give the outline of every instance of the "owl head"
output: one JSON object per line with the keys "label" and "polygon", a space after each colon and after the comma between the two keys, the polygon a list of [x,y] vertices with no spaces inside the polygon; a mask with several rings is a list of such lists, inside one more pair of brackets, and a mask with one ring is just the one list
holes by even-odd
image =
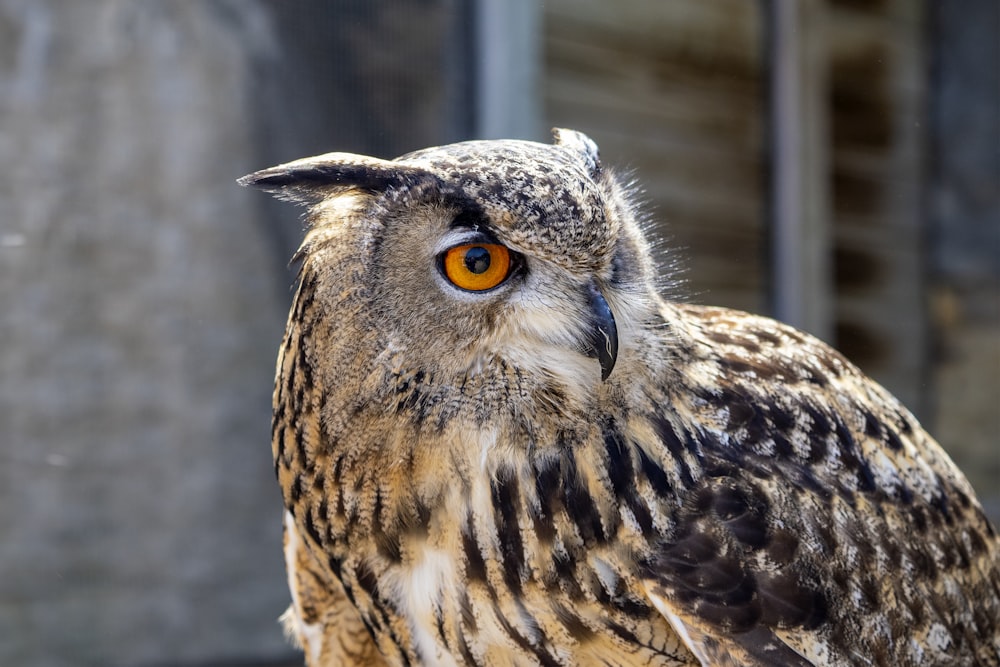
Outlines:
{"label": "owl head", "polygon": [[303,261],[301,279],[314,283],[314,308],[344,342],[344,365],[377,358],[451,382],[460,382],[500,363],[522,376],[544,378],[582,391],[608,381],[640,324],[654,271],[625,186],[601,164],[595,143],[578,131],[554,130],[554,145],[525,141],[471,141],[417,151],[391,161],[350,154],[332,153],[291,162],[246,176],[240,181],[308,206],[309,230],[299,254]]}

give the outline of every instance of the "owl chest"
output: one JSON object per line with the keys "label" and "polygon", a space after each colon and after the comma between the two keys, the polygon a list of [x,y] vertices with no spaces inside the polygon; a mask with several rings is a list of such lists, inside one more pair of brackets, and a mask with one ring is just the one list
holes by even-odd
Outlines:
{"label": "owl chest", "polygon": [[[423,469],[415,465],[407,478],[394,479],[391,467],[365,485],[342,483],[327,493],[336,516],[331,547],[343,564],[338,571],[383,653],[399,664],[455,665],[496,664],[521,665],[550,664],[684,665],[662,652],[671,631],[644,597],[634,577],[634,563],[618,560],[618,554],[634,554],[642,545],[641,529],[603,514],[611,510],[584,497],[582,482],[553,475],[547,484],[524,484],[517,475],[472,474],[482,464],[477,452],[496,449],[493,441],[478,448],[465,446],[475,460],[460,471],[442,472],[440,461],[425,477],[454,479],[450,484],[432,485],[417,473]],[[646,637],[649,645],[634,647],[635,637]]]}
{"label": "owl chest", "polygon": [[[495,545],[478,544],[473,535],[458,529],[451,539],[439,543],[425,538],[403,538],[398,548],[402,559],[378,573],[372,598],[357,597],[363,616],[379,621],[370,624],[383,653],[399,664],[450,665],[504,664],[509,665],[683,665],[684,649],[662,650],[672,642],[670,630],[652,608],[645,606],[630,584],[607,563],[569,562],[570,571],[558,572],[559,556],[548,546],[525,543],[521,576],[509,567],[511,555]],[[635,637],[645,638],[649,645],[635,645]],[[362,577],[370,566],[362,565]]]}
{"label": "owl chest", "polygon": [[461,631],[461,627],[455,625],[455,619],[451,619],[451,605],[447,602],[461,590],[462,586],[458,565],[452,555],[445,551],[425,544],[407,549],[413,559],[409,562],[387,569],[379,583],[380,591],[384,590],[389,606],[402,622],[404,631],[397,634],[396,642],[409,634],[409,641],[399,647],[405,654],[415,654],[424,664],[456,665],[462,663],[455,660],[448,645],[446,629],[450,621],[453,631]]}

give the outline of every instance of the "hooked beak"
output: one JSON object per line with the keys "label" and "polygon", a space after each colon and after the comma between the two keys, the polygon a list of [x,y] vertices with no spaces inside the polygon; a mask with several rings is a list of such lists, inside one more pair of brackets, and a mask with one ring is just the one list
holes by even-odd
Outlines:
{"label": "hooked beak", "polygon": [[592,279],[587,288],[591,317],[590,327],[588,331],[585,352],[589,356],[598,360],[602,370],[602,381],[607,380],[615,366],[618,350],[618,334],[615,320],[612,312],[607,302]]}

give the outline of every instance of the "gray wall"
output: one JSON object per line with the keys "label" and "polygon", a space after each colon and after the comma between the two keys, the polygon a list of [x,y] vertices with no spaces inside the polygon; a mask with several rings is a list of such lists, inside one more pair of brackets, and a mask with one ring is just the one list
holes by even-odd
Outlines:
{"label": "gray wall", "polygon": [[287,260],[301,233],[297,212],[235,185],[238,175],[284,160],[336,149],[391,155],[431,143],[461,139],[469,124],[456,104],[466,75],[453,49],[465,48],[458,29],[465,19],[450,2],[257,2],[125,3],[112,1],[0,0],[0,391],[0,666],[155,665],[281,659],[292,655],[275,620],[288,603],[280,546],[280,499],[271,468],[269,437],[270,397],[275,352],[291,295]]}

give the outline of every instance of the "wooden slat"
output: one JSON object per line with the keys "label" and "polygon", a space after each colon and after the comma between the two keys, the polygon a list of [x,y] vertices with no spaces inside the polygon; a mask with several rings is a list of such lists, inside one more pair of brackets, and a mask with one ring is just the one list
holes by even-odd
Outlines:
{"label": "wooden slat", "polygon": [[605,163],[630,169],[642,187],[654,228],[685,267],[682,291],[694,300],[760,311],[765,307],[767,275],[762,182],[763,133],[759,18],[754,4],[740,1],[651,3],[638,0],[617,2],[555,0],[546,5],[545,35],[546,71],[544,94],[549,124],[569,126],[587,132],[599,143]]}
{"label": "wooden slat", "polygon": [[919,131],[924,90],[920,36],[911,11],[903,0],[886,0],[877,6],[841,7],[831,13],[828,35],[831,53],[831,109],[834,146],[832,170],[834,229],[833,246],[837,287],[836,344],[919,415],[925,403],[927,328],[924,299],[919,288],[924,283],[920,202],[923,145]]}

